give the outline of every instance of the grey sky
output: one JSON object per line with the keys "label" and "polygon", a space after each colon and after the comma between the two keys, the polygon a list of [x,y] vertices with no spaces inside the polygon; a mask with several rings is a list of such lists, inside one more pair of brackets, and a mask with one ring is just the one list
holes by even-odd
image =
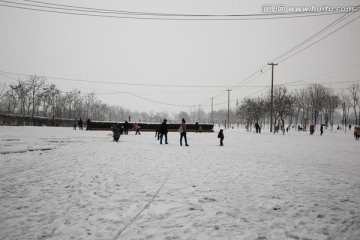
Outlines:
{"label": "grey sky", "polygon": [[[137,111],[173,112],[188,111],[200,105],[203,111],[210,112],[211,98],[214,98],[214,109],[227,108],[227,89],[231,89],[231,107],[235,107],[235,100],[241,101],[244,97],[266,94],[271,83],[271,72],[268,63],[305,40],[346,13],[314,17],[250,20],[172,20],[95,17],[25,10],[0,6],[0,72],[0,82],[11,83],[24,76],[9,73],[34,74],[47,77],[49,83],[53,83],[65,92],[77,88],[83,93],[95,92],[100,100],[110,105],[118,105]],[[288,55],[281,59],[279,65],[275,67],[275,84],[284,84],[291,89],[306,87],[305,83],[321,83],[340,91],[354,81],[360,81],[360,18],[305,50],[284,61]],[[200,14],[261,14],[264,4],[281,4],[281,1],[241,1],[237,0],[167,1],[163,0],[149,1],[90,0],[86,1],[47,1],[47,3],[62,4],[82,7],[153,13]],[[356,6],[359,1],[282,1],[287,6]],[[305,47],[313,43],[347,23],[360,16],[360,11],[355,13],[308,43]],[[9,2],[25,4],[42,4],[21,0],[13,0]],[[20,6],[8,2],[0,1],[2,5]],[[247,78],[253,74],[254,78]]]}

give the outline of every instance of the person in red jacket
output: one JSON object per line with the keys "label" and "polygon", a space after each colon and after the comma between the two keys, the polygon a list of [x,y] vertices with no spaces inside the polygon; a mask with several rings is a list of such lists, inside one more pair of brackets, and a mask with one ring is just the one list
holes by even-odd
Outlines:
{"label": "person in red jacket", "polygon": [[223,129],[220,129],[219,133],[218,134],[218,138],[220,138],[220,146],[223,146],[223,142],[224,138]]}

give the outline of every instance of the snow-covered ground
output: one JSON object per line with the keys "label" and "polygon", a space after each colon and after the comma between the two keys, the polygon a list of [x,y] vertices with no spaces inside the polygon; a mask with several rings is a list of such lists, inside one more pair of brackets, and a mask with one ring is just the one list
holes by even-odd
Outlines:
{"label": "snow-covered ground", "polygon": [[179,133],[169,133],[169,145],[160,145],[153,133],[131,134],[120,138],[120,142],[113,142],[107,131],[75,131],[71,128],[35,127],[16,127],[0,126],[0,239],[205,239],[247,239],[251,240],[280,239],[360,239],[360,142],[354,140],[352,131],[348,132],[326,130],[322,137],[318,131],[312,136],[307,132],[290,131],[284,135],[269,133],[267,129],[260,134],[238,130],[225,130],[224,147],[218,147],[217,130],[213,133],[188,133],[189,147],[179,146]]}

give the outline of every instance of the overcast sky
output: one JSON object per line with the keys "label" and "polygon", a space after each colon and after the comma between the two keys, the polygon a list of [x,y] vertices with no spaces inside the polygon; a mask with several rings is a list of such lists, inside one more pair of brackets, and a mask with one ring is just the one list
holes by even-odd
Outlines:
{"label": "overcast sky", "polygon": [[[271,4],[281,4],[281,1],[195,0],[130,0],[46,1],[46,3],[76,6],[78,11],[66,9],[62,6],[45,4],[40,2],[16,0],[4,1],[0,0],[0,82],[9,84],[17,82],[13,79],[25,79],[24,74],[33,74],[47,77],[47,82],[54,84],[63,91],[78,89],[83,93],[94,92],[100,100],[110,105],[119,105],[134,111],[175,112],[195,110],[200,106],[206,112],[211,112],[211,98],[213,98],[214,110],[227,108],[227,89],[230,89],[230,104],[233,109],[237,100],[268,93],[271,82],[271,69],[268,63],[275,59],[274,84],[283,84],[290,89],[305,88],[306,84],[320,83],[339,91],[360,79],[360,12],[349,14],[344,13],[324,15],[324,11],[320,11],[316,16],[297,17],[293,13],[286,18],[278,15],[259,19],[263,9]],[[290,6],[326,6],[330,7],[355,6],[359,1],[330,0],[296,1],[283,1],[287,10]],[[282,55],[318,32],[320,33],[304,44],[278,59]],[[319,32],[342,16],[342,21],[323,32]],[[133,12],[126,14],[117,12],[99,11],[99,9]],[[255,14],[249,18],[241,15]]]}

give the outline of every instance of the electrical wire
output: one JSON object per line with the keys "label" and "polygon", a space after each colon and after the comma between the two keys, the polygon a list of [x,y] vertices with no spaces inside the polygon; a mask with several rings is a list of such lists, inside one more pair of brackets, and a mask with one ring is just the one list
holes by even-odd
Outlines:
{"label": "electrical wire", "polygon": [[[180,88],[225,88],[230,86],[220,85],[178,85],[160,84],[156,84],[136,83],[121,82],[107,81],[101,81],[87,80],[81,79],[65,78],[46,76],[42,76],[49,79],[62,80],[76,82],[97,83],[105,84],[120,85],[136,86],[157,87]],[[31,74],[22,73],[18,73],[0,70],[1,73],[13,74],[17,75],[28,76]]]}
{"label": "electrical wire", "polygon": [[[9,1],[0,0],[0,2],[15,4],[22,6],[38,7],[58,10],[90,12],[100,13],[123,14],[153,16],[155,18],[141,17],[140,19],[176,20],[244,20],[267,19],[271,16],[271,18],[269,19],[295,17],[301,17],[293,14],[289,16],[282,14],[260,14],[230,15],[216,15],[200,14],[196,15],[186,14],[172,14],[158,13],[140,12],[120,11],[100,9],[79,7],[75,6],[45,3],[44,2],[27,0],[30,2],[38,3],[51,6],[51,7],[31,4],[18,3]],[[316,41],[296,52],[290,55],[289,54],[304,45],[331,28],[343,21],[354,13],[359,11],[359,5],[354,8],[354,11],[349,12],[339,18],[307,39],[271,61],[274,62],[286,56],[288,56],[277,63],[283,62],[305,50],[336,32],[359,18],[360,16],[350,21],[328,34]],[[191,86],[169,85],[143,84],[108,82],[91,81],[87,80],[71,79],[58,78],[48,77],[48,78],[72,81],[91,82],[95,83],[118,84],[140,86],[165,87],[187,87],[191,88],[198,87],[205,87],[203,86]],[[264,73],[270,70],[267,65],[265,65],[251,75],[235,85],[231,86],[231,89],[242,87],[241,84],[245,85],[263,75],[258,72]],[[0,4],[0,6],[19,8],[31,10],[51,12],[80,15],[110,17],[133,18],[137,18],[139,17],[121,16],[111,16],[76,13],[39,9],[29,9],[25,7],[12,6]],[[186,18],[182,19],[168,18],[162,18],[163,16],[170,17],[199,17],[199,19],[192,19]],[[217,17],[250,17],[252,18],[241,19],[235,19],[231,18],[227,19],[220,19]],[[163,104],[163,103],[142,97],[134,94],[134,96],[158,103]],[[211,88],[228,87],[226,86],[204,86]],[[168,104],[166,105],[179,106],[189,106],[187,105],[182,105]],[[213,98],[226,94],[222,92]],[[307,17],[315,15],[306,14]],[[52,7],[53,6],[61,6],[61,8],[57,7]],[[320,15],[326,15],[325,13]],[[264,18],[263,16],[269,16]],[[260,17],[258,18],[253,18],[254,17]],[[0,72],[9,73],[2,71]],[[211,18],[204,18],[209,17]]]}
{"label": "electrical wire", "polygon": [[[298,18],[330,15],[341,14],[340,12],[332,12],[314,13],[310,12],[294,13],[268,14],[247,14],[221,15],[199,14],[195,15],[187,14],[171,14],[157,13],[135,12],[124,11],[104,10],[86,10],[86,8],[77,7],[67,8],[61,7],[45,6],[33,4],[29,4],[0,0],[4,4],[0,4],[0,6],[19,9],[52,13],[64,14],[73,15],[94,17],[115,18],[133,19],[154,20],[162,20],[203,21],[208,21],[251,20],[266,20],[275,19]],[[104,13],[116,14],[118,15],[104,15]],[[16,4],[14,5],[8,5],[10,4]]]}
{"label": "electrical wire", "polygon": [[354,19],[348,22],[342,26],[333,31],[316,41],[302,49],[298,51],[284,59],[278,62],[279,63],[281,63],[285,61],[298,54],[312,46],[324,39],[333,34],[344,27],[348,25],[356,20],[360,18],[360,16],[359,16]]}
{"label": "electrical wire", "polygon": [[[94,8],[82,7],[71,5],[58,4],[43,2],[41,1],[25,0],[26,2],[39,3],[45,5],[61,7],[66,7],[66,9],[71,10],[75,10],[73,9],[80,10],[84,10],[93,12],[108,13],[117,13],[124,14],[143,15],[160,16],[185,17],[245,17],[272,16],[295,15],[301,15],[305,14],[308,15],[312,13],[308,11],[304,12],[296,12],[274,13],[251,14],[190,14],[168,13],[162,13],[146,12],[124,11],[105,9]],[[353,7],[351,6],[348,8],[350,9]],[[38,6],[40,5],[35,5]],[[42,7],[44,6],[39,6]]]}
{"label": "electrical wire", "polygon": [[[351,14],[347,13],[339,18],[332,22],[324,28],[319,31],[308,38],[304,41],[287,51],[283,54],[276,58],[269,62],[273,63],[277,60],[281,59],[282,57],[286,56],[305,44],[309,42],[326,31],[345,20],[347,18],[351,16],[354,12],[349,13]],[[241,84],[247,84],[261,76],[262,75],[258,73],[268,72],[271,68],[267,66],[269,65],[265,65],[263,66],[248,77],[243,80],[237,84],[230,88],[232,90],[241,86]],[[346,23],[332,32],[328,34],[316,41],[298,51],[294,53],[282,60],[277,63],[279,63],[283,62],[298,54],[303,51],[312,46],[331,35],[346,26],[358,19],[360,16]],[[225,93],[226,92],[221,92],[213,98],[224,95]],[[359,10],[360,5],[356,5],[354,9]]]}

